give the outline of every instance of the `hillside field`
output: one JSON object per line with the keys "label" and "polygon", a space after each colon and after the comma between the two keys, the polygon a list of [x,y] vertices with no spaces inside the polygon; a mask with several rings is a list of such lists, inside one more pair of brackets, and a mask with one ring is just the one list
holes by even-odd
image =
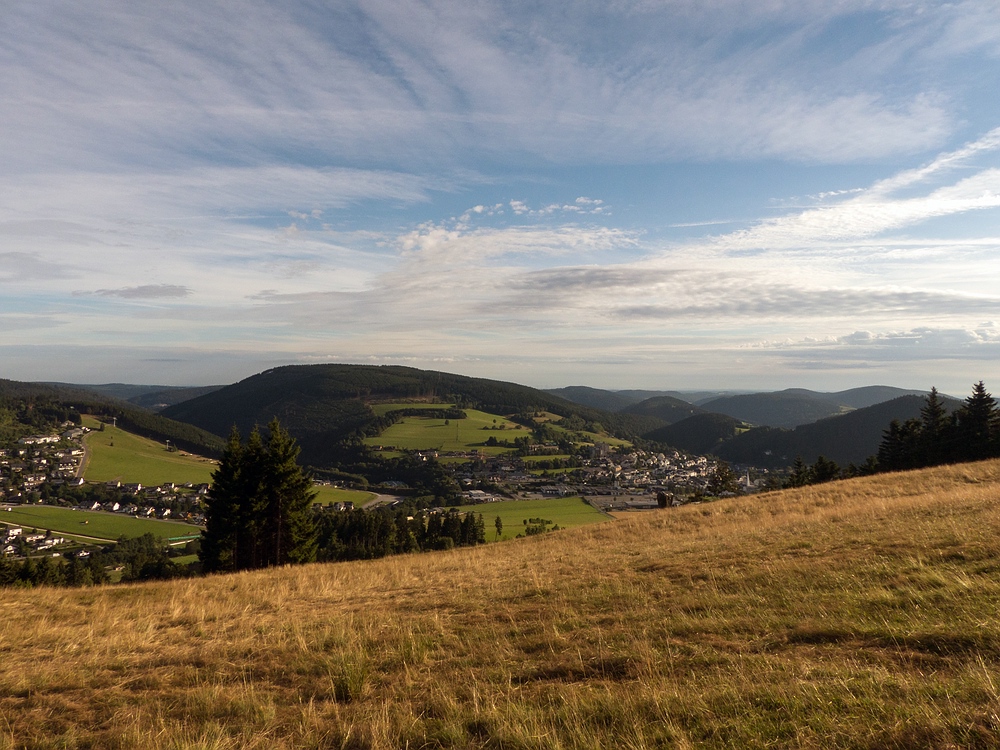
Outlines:
{"label": "hillside field", "polygon": [[32,506],[11,506],[9,510],[0,510],[0,523],[22,527],[28,529],[50,530],[60,535],[72,535],[95,538],[108,541],[114,541],[121,537],[135,538],[147,533],[163,539],[201,534],[200,529],[192,524],[134,517],[121,514],[96,511],[78,511],[54,506],[36,505]]}
{"label": "hillside field", "polygon": [[146,485],[159,485],[170,481],[177,484],[192,483],[198,484],[210,482],[210,476],[216,465],[213,461],[180,451],[168,451],[166,445],[133,434],[107,424],[102,432],[97,430],[99,422],[91,417],[84,417],[84,425],[93,428],[84,438],[88,454],[84,477],[88,481],[101,482],[115,480]]}
{"label": "hillside field", "polygon": [[993,748],[1000,740],[1000,461],[866,478],[661,511],[510,542],[444,552],[114,587],[4,591],[0,631],[4,656],[0,673],[0,747],[283,749],[510,748],[529,750],[697,748]]}
{"label": "hillside field", "polygon": [[494,521],[499,516],[503,524],[502,540],[512,539],[524,531],[525,521],[534,518],[540,518],[549,521],[563,529],[567,529],[611,520],[611,517],[586,503],[578,496],[561,498],[551,498],[536,500],[516,500],[460,506],[459,511],[481,513],[485,521],[487,541],[496,540]]}
{"label": "hillside field", "polygon": [[339,488],[326,485],[319,485],[312,488],[317,494],[315,502],[329,505],[338,502],[353,502],[357,508],[376,498],[376,493],[364,491]]}
{"label": "hillside field", "polygon": [[[427,417],[406,417],[382,432],[379,436],[363,439],[366,444],[373,447],[380,446],[405,450],[436,450],[444,452],[477,450],[488,455],[498,455],[509,452],[509,448],[482,445],[491,437],[513,442],[514,438],[531,435],[527,429],[500,416],[472,409],[464,409],[468,418],[447,420]],[[396,408],[410,408],[424,406],[428,408],[445,408],[441,405],[404,404],[378,405],[386,411]]]}

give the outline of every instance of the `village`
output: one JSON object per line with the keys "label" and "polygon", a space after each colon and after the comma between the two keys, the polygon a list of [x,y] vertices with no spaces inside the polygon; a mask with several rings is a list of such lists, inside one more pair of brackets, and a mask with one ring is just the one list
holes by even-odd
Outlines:
{"label": "village", "polygon": [[[718,465],[713,459],[671,451],[662,452],[600,443],[578,447],[568,456],[558,444],[540,442],[524,452],[491,455],[475,449],[462,453],[442,453],[432,450],[414,452],[421,461],[439,460],[459,484],[465,504],[476,504],[513,499],[528,500],[557,497],[579,496],[601,511],[641,511],[673,506],[700,500],[709,494],[721,494],[717,483]],[[167,482],[151,486],[116,480],[88,484],[83,477],[86,453],[83,438],[90,429],[66,422],[59,433],[21,437],[14,446],[0,450],[0,508],[43,503],[83,511],[99,511],[139,518],[181,521],[201,526],[205,523],[202,500],[209,492],[209,484]],[[14,524],[0,529],[0,551],[8,555],[21,555],[30,550],[43,553],[66,541],[50,534],[29,533]],[[751,481],[749,474],[730,485],[725,494],[759,490],[761,478]],[[401,482],[387,481],[381,486],[368,488],[380,493],[407,495],[409,489]],[[322,508],[328,512],[352,510],[354,503],[338,501]]]}
{"label": "village", "polygon": [[[208,492],[208,483],[176,484],[172,482],[151,486],[115,480],[90,484],[83,478],[85,450],[82,439],[89,429],[66,422],[61,433],[21,437],[12,448],[0,448],[0,509],[10,510],[13,506],[42,503],[62,506],[81,511],[101,511],[139,518],[171,519],[198,525],[204,522],[200,501]],[[52,535],[25,534],[18,527],[7,524],[6,528],[0,528],[0,550],[7,554],[20,553],[25,547],[44,552],[64,540],[53,541]]]}

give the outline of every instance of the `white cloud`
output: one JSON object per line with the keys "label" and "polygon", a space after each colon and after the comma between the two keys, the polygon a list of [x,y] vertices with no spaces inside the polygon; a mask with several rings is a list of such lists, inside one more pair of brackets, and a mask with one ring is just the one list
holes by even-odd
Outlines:
{"label": "white cloud", "polygon": [[717,246],[731,250],[797,248],[808,249],[823,245],[867,238],[936,218],[1000,207],[1000,168],[988,168],[922,195],[911,197],[892,197],[903,189],[916,187],[964,164],[974,156],[995,151],[1000,147],[1000,128],[958,150],[941,155],[924,167],[903,171],[856,194],[854,190],[845,192],[856,196],[834,204],[815,208],[762,222],[754,227],[717,238]]}
{"label": "white cloud", "polygon": [[[113,297],[138,300],[149,299],[172,299],[188,297],[192,291],[185,286],[169,284],[154,284],[114,289],[97,289],[92,294],[103,297]],[[77,294],[86,294],[84,291]]]}

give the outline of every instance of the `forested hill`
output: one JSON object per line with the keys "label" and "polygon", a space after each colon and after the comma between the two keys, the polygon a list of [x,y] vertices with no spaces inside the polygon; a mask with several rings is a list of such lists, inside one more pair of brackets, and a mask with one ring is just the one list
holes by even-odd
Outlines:
{"label": "forested hill", "polygon": [[[842,465],[853,463],[860,466],[869,456],[877,454],[884,432],[893,420],[904,421],[917,418],[927,399],[912,394],[844,414],[790,429],[759,427],[735,436],[718,447],[716,454],[728,461],[764,467],[782,467],[790,465],[797,456],[810,465],[821,455]],[[949,412],[959,407],[962,402],[946,398],[942,402]]]}
{"label": "forested hill", "polygon": [[181,423],[150,412],[124,401],[87,390],[70,386],[23,382],[0,379],[0,422],[8,426],[3,435],[10,437],[48,430],[68,419],[75,420],[73,416],[85,413],[117,419],[119,426],[137,434],[157,440],[169,440],[182,449],[208,456],[218,455],[224,442],[216,435],[190,424]]}
{"label": "forested hill", "polygon": [[374,434],[380,421],[368,404],[387,401],[424,400],[455,403],[462,406],[508,415],[547,411],[563,417],[577,416],[591,424],[598,423],[613,434],[625,437],[638,435],[663,424],[660,420],[639,415],[614,414],[582,406],[537,389],[506,382],[399,366],[324,364],[287,366],[266,371],[214,392],[167,408],[162,415],[198,426],[221,436],[227,435],[235,424],[243,433],[276,417],[301,444],[303,462],[320,465],[328,460],[332,445],[353,435]]}

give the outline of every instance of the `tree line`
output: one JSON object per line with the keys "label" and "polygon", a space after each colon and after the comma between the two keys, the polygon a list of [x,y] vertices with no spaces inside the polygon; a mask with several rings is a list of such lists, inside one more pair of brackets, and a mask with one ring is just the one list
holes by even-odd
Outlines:
{"label": "tree line", "polygon": [[807,465],[798,457],[781,486],[788,488],[821,483],[838,479],[947,464],[977,461],[1000,456],[1000,410],[995,399],[987,390],[983,381],[979,381],[959,408],[949,412],[945,401],[934,386],[927,396],[919,417],[903,421],[893,420],[883,434],[877,454],[868,458],[862,465],[843,468],[820,455],[814,465]]}
{"label": "tree line", "polygon": [[932,388],[920,413],[920,417],[902,422],[894,420],[883,434],[877,457],[878,471],[897,471],[953,463],[976,461],[1000,456],[1000,415],[996,401],[986,389],[983,381],[979,381],[959,409],[949,413],[936,388]]}

